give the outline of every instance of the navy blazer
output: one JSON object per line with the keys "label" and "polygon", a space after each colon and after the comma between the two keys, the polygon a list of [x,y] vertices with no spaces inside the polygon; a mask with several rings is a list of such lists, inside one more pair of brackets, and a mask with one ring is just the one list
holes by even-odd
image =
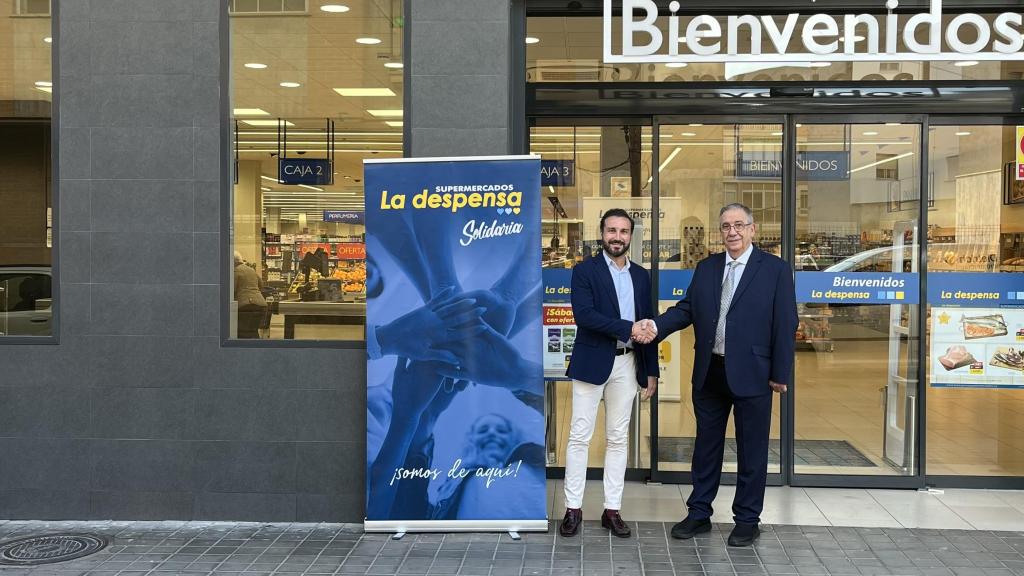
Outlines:
{"label": "navy blazer", "polygon": [[[782,384],[792,385],[796,327],[798,322],[792,269],[785,261],[754,247],[734,293],[727,316],[725,340],[725,360],[726,378],[732,392],[738,397],[756,396],[770,392],[769,380]],[[692,384],[694,391],[703,386],[709,367],[719,313],[722,285],[725,267],[725,252],[708,257],[699,262],[684,298],[656,319],[659,340],[692,324],[694,328],[695,338]]]}
{"label": "navy blazer", "polygon": [[[567,373],[570,378],[598,385],[605,384],[611,373],[618,341],[630,342],[632,332],[632,323],[621,318],[617,297],[611,273],[603,254],[586,259],[573,268],[571,283],[571,301],[574,319],[577,326],[577,334]],[[634,313],[637,320],[654,317],[654,313],[651,293],[651,283],[648,270],[631,261],[629,269],[634,289]],[[638,385],[646,389],[648,376],[660,376],[656,343],[641,345],[633,343]]]}

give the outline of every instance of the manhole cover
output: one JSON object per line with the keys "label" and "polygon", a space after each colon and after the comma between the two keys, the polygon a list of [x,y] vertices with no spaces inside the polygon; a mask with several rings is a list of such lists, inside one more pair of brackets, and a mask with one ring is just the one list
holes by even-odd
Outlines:
{"label": "manhole cover", "polygon": [[108,542],[104,537],[94,535],[64,534],[51,534],[18,539],[0,544],[0,565],[14,565],[27,566],[60,562],[79,558],[96,552],[107,546]]}

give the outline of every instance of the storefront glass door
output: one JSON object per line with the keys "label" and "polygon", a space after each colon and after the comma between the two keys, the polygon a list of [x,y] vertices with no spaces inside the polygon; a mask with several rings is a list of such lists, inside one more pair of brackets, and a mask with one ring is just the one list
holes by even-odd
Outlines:
{"label": "storefront glass door", "polygon": [[922,130],[920,122],[842,123],[796,117],[793,165],[796,201],[794,258],[799,318],[794,387],[792,392],[794,436],[793,469],[795,475],[913,476],[917,475],[916,428],[918,419],[920,322],[918,254],[922,235],[920,224]]}
{"label": "storefront glass door", "polygon": [[[755,241],[760,248],[776,254],[780,253],[784,204],[782,180],[783,125],[781,118],[764,118],[762,122],[724,123],[718,118],[667,118],[657,123],[658,137],[659,226],[658,309],[663,312],[683,297],[697,262],[724,249],[718,227],[719,209],[726,204],[740,202],[752,208],[757,229]],[[687,329],[670,336],[660,344],[661,380],[658,397],[657,469],[659,477],[671,480],[690,470],[696,428],[691,397],[693,330]],[[774,399],[769,461],[769,474],[781,472],[780,403],[777,394]],[[735,432],[730,419],[723,470],[728,473],[736,472]]]}

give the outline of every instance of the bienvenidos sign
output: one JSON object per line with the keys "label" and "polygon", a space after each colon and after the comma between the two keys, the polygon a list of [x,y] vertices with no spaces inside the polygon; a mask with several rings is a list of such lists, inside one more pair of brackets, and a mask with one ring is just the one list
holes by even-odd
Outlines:
{"label": "bienvenidos sign", "polygon": [[[677,14],[682,4],[674,0],[668,3],[669,15],[659,15],[659,4],[653,0],[621,0],[622,15],[616,44],[613,11],[615,0],[603,0],[604,60],[609,63],[730,62],[857,61],[1024,60],[1021,12],[1006,12],[989,17],[967,12],[944,20],[941,0],[931,0],[929,11],[902,17],[892,12],[898,7],[898,0],[886,0],[887,14],[848,14],[842,15],[790,13],[784,16],[762,15],[731,15],[724,17],[726,25],[711,15],[698,15],[687,20]],[[795,42],[802,50],[790,52],[790,44]],[[621,46],[620,53],[614,53],[615,46]]]}

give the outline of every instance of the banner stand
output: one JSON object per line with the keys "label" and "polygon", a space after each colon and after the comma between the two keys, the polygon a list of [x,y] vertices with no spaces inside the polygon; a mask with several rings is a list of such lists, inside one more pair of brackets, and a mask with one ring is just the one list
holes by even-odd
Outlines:
{"label": "banner stand", "polygon": [[515,540],[520,532],[549,530],[546,480],[541,257],[541,164],[538,156],[364,159],[367,290],[366,340],[367,397],[366,532],[393,532],[398,539],[407,532],[508,532]]}

